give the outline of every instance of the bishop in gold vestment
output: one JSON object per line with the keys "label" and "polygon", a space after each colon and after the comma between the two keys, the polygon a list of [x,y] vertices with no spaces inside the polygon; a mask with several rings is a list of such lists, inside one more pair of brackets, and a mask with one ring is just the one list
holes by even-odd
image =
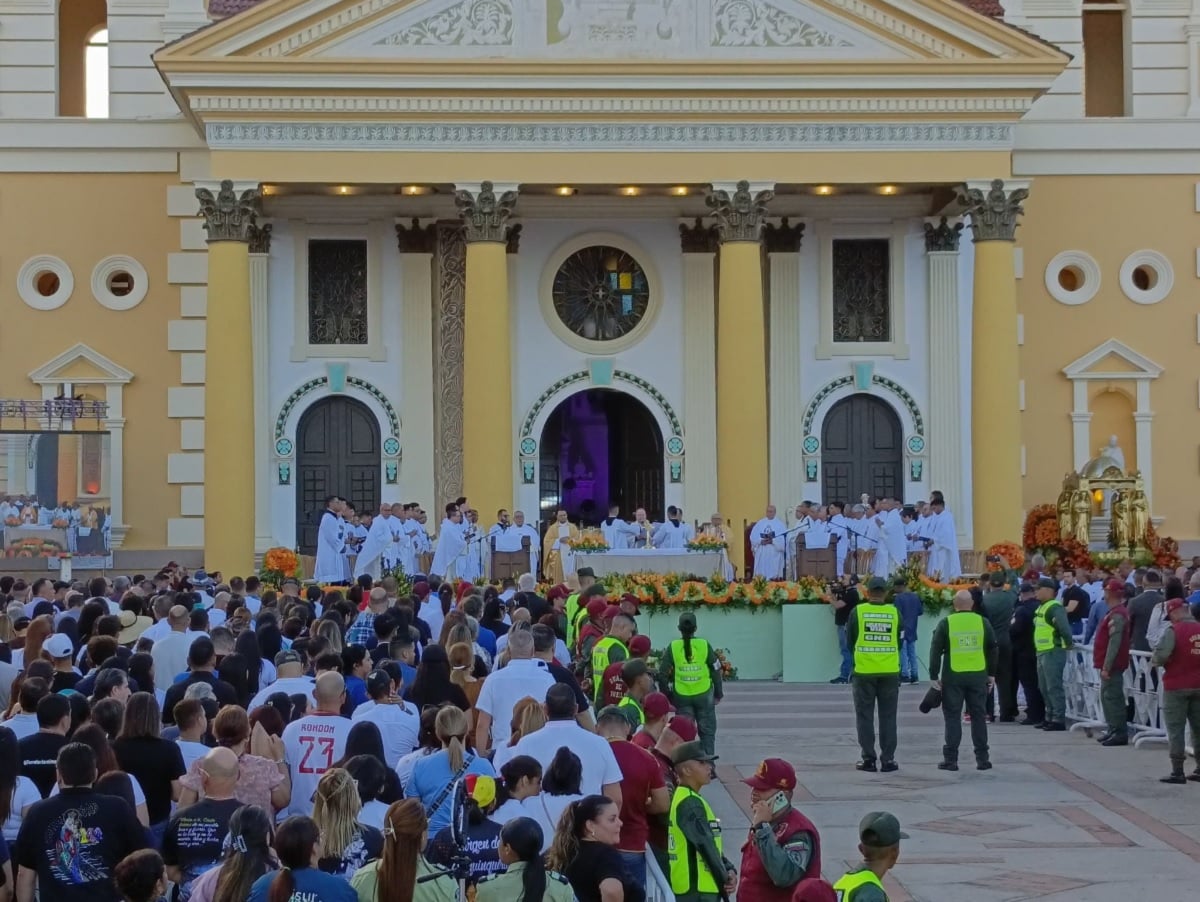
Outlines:
{"label": "bishop in gold vestment", "polygon": [[562,583],[566,573],[574,571],[573,556],[568,542],[579,538],[580,533],[577,527],[568,521],[566,510],[558,510],[555,521],[550,524],[543,539],[543,567],[546,580],[552,584]]}

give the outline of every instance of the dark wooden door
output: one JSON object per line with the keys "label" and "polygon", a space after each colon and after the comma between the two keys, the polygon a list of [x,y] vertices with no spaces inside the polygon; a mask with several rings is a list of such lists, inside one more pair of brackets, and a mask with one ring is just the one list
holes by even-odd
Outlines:
{"label": "dark wooden door", "polygon": [[903,500],[902,454],[902,431],[897,415],[885,402],[866,394],[857,394],[836,403],[824,419],[822,439],[822,462],[823,502],[839,501],[856,503],[863,492],[875,496],[887,495]]}
{"label": "dark wooden door", "polygon": [[380,431],[375,417],[365,405],[348,397],[330,397],[316,403],[303,414],[297,432],[296,484],[297,498],[297,542],[302,554],[314,554],[320,517],[326,496],[337,493],[351,502],[358,511],[377,511],[380,500]]}

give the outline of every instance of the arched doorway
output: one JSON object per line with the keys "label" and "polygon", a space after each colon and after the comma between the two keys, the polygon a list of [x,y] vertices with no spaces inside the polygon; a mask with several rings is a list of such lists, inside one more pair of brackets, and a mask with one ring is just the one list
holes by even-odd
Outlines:
{"label": "arched doorway", "polygon": [[822,501],[856,501],[863,492],[875,496],[887,495],[903,500],[903,439],[900,421],[894,410],[885,402],[869,394],[858,393],[837,402],[828,412],[822,426]]}
{"label": "arched doorway", "polygon": [[609,504],[618,504],[627,519],[637,507],[646,507],[648,517],[660,520],[664,517],[664,438],[652,413],[636,398],[615,390],[592,389],[579,392],[560,402],[547,419],[541,435],[539,500],[542,523],[548,520],[559,507],[566,509],[572,521],[594,526],[606,516]]}
{"label": "arched doorway", "polygon": [[342,495],[360,511],[377,509],[380,502],[380,428],[372,412],[361,402],[345,396],[331,396],[316,402],[301,416],[296,435],[296,527],[297,543],[302,554],[314,555],[320,514],[326,497],[332,494]]}

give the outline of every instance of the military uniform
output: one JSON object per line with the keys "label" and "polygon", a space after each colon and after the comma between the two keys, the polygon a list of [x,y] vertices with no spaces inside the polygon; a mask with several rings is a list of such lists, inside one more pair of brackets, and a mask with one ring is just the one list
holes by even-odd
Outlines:
{"label": "military uniform", "polygon": [[[723,842],[720,824],[711,807],[701,794],[681,783],[674,791],[669,812],[668,839],[668,877],[676,902],[718,902],[726,897],[724,886],[729,875],[736,874],[736,867],[723,854]],[[710,762],[716,759],[705,753],[700,742],[685,742],[672,753],[672,761],[676,767],[686,761]]]}
{"label": "military uniform", "polygon": [[604,673],[611,664],[626,660],[630,657],[628,647],[619,639],[610,635],[606,635],[598,640],[592,648],[590,657],[593,703],[598,707],[602,697]]}
{"label": "military uniform", "polygon": [[[480,881],[476,886],[475,902],[511,902],[516,899],[521,899],[523,891],[523,872],[526,866],[525,862],[519,861],[509,865],[505,873],[492,876]],[[543,898],[547,902],[574,902],[575,896],[566,878],[557,872],[547,871],[545,892]]]}
{"label": "military uniform", "polygon": [[694,637],[696,623],[694,614],[684,612],[679,619],[680,631],[689,634],[691,649],[690,661],[685,649],[683,638],[671,640],[661,663],[661,677],[677,713],[690,717],[696,722],[706,754],[714,754],[717,723],[715,710],[716,702],[723,697],[720,662],[713,647],[705,640]]}
{"label": "military uniform", "polygon": [[[1045,703],[1046,713],[1042,729],[1049,731],[1062,731],[1066,729],[1065,692],[1063,681],[1067,652],[1073,647],[1074,641],[1065,608],[1055,597],[1044,600],[1040,599],[1034,615],[1033,639],[1037,660],[1038,685]],[[1038,590],[1048,589],[1057,592],[1057,583],[1053,578],[1044,577],[1038,580]]]}
{"label": "military uniform", "polygon": [[[889,902],[879,874],[865,863],[861,866],[847,873],[833,885],[838,902]],[[871,812],[860,821],[859,833],[861,846],[884,850],[899,845],[900,841],[909,837],[900,830],[899,823],[895,816],[886,812]]]}
{"label": "military uniform", "polygon": [[855,606],[847,624],[847,641],[854,654],[854,670],[852,682],[857,731],[862,757],[857,769],[869,772],[876,772],[875,727],[875,710],[878,705],[879,729],[879,754],[884,772],[897,770],[895,755],[897,743],[897,711],[900,682],[900,616],[895,606],[884,602],[881,594],[888,586],[882,577],[874,577],[868,583],[868,599]]}
{"label": "military uniform", "polygon": [[1120,581],[1111,580],[1105,589],[1106,594],[1120,599],[1120,604],[1108,609],[1101,620],[1093,638],[1093,665],[1101,674],[1100,699],[1108,732],[1098,740],[1107,747],[1128,745],[1127,706],[1124,688],[1125,671],[1129,668],[1132,633],[1129,611],[1124,602],[1124,586]]}
{"label": "military uniform", "polygon": [[989,678],[995,674],[998,645],[990,622],[974,611],[954,611],[935,628],[931,641],[929,665],[931,680],[942,680],[942,706],[945,724],[943,758],[938,768],[945,770],[958,770],[957,759],[962,737],[962,715],[964,704],[971,719],[971,733],[978,770],[990,769],[987,723],[987,693]]}

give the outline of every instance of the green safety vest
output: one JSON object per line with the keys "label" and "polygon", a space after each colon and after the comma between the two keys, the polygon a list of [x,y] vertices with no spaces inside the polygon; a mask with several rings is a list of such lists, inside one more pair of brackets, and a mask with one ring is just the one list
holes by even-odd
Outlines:
{"label": "green safety vest", "polygon": [[687,661],[684,649],[683,639],[675,639],[671,641],[669,648],[674,668],[673,684],[675,695],[683,697],[692,697],[705,694],[711,690],[713,685],[712,673],[708,664],[709,644],[703,639],[691,638],[692,662]]}
{"label": "green safety vest", "polygon": [[565,605],[565,611],[567,623],[567,643],[569,649],[574,648],[577,631],[576,621],[579,608],[579,592],[568,596]]}
{"label": "green safety vest", "polygon": [[604,636],[598,640],[593,647],[591,656],[592,672],[592,677],[596,698],[601,697],[604,672],[611,662],[609,656],[609,649],[614,646],[619,646],[626,654],[628,659],[628,648],[618,639],[611,636]]}
{"label": "green safety vest", "polygon": [[949,659],[949,668],[952,672],[961,674],[986,672],[987,667],[984,649],[985,639],[984,621],[980,615],[969,611],[952,612],[947,618]]}
{"label": "green safety vest", "polygon": [[1055,599],[1051,599],[1039,605],[1035,612],[1033,638],[1035,650],[1038,655],[1062,646],[1057,643],[1057,630],[1050,620],[1048,615],[1052,607],[1061,603]]}
{"label": "green safety vest", "polygon": [[693,891],[692,880],[694,874],[695,882],[694,891],[700,893],[718,893],[724,885],[724,874],[719,882],[709,868],[704,858],[691,848],[683,832],[678,825],[678,808],[681,802],[689,798],[697,798],[704,808],[718,853],[723,855],[723,846],[720,824],[708,802],[700,795],[682,784],[675,789],[669,810],[668,845],[669,875],[672,891],[677,894]]}
{"label": "green safety vest", "polygon": [[856,619],[857,633],[854,651],[854,673],[865,676],[899,674],[901,670],[898,642],[899,612],[893,605],[885,604],[861,603],[854,608]]}
{"label": "green safety vest", "polygon": [[631,707],[635,708],[638,715],[639,723],[645,724],[645,717],[643,708],[636,700],[629,696],[624,696],[618,703],[618,707]]}
{"label": "green safety vest", "polygon": [[838,902],[844,902],[851,897],[851,893],[863,886],[872,885],[878,887],[881,892],[885,892],[882,882],[876,874],[869,869],[865,869],[848,873],[835,883],[833,888],[836,894]]}

